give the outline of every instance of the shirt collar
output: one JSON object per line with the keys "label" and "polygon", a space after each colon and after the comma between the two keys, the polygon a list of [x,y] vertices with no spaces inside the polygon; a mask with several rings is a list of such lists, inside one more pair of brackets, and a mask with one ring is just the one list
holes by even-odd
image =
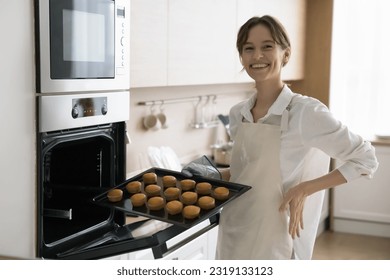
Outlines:
{"label": "shirt collar", "polygon": [[[266,118],[270,115],[282,115],[283,112],[290,103],[293,96],[293,93],[290,88],[286,85],[284,85],[284,86],[278,97],[275,101],[271,106],[267,114],[264,118]],[[247,120],[251,122],[253,122],[253,117],[250,111],[252,111],[251,110],[255,104],[257,97],[256,93],[250,97],[244,105],[241,110],[241,113],[243,117]]]}

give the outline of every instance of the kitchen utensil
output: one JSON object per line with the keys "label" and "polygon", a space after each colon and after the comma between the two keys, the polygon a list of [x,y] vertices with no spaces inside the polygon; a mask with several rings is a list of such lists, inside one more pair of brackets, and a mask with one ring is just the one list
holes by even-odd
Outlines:
{"label": "kitchen utensil", "polygon": [[231,136],[230,131],[229,122],[230,124],[229,120],[229,116],[227,114],[226,116],[221,114],[219,114],[218,117],[219,119],[223,124],[226,130],[226,132],[229,137],[229,140]]}
{"label": "kitchen utensil", "polygon": [[229,166],[231,161],[232,152],[233,144],[232,142],[229,142],[225,144],[216,144],[211,146],[213,155],[214,162],[218,165],[227,166]]}
{"label": "kitchen utensil", "polygon": [[161,124],[159,119],[157,115],[155,114],[154,109],[154,105],[152,105],[151,108],[150,114],[144,117],[143,122],[144,126],[146,129],[155,131],[160,129],[161,128]]}
{"label": "kitchen utensil", "polygon": [[161,128],[164,129],[168,128],[167,121],[167,117],[165,113],[164,114],[164,109],[163,107],[164,103],[162,100],[162,103],[160,107],[160,111],[157,115],[157,117],[161,125]]}

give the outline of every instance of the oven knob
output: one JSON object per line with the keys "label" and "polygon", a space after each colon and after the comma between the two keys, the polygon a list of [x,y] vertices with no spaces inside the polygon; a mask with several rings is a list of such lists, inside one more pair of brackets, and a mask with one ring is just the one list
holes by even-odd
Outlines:
{"label": "oven knob", "polygon": [[75,119],[79,116],[79,112],[76,106],[74,107],[73,108],[71,113],[73,118]]}
{"label": "oven knob", "polygon": [[108,111],[106,103],[105,105],[104,103],[101,109],[102,114],[105,115],[106,115]]}

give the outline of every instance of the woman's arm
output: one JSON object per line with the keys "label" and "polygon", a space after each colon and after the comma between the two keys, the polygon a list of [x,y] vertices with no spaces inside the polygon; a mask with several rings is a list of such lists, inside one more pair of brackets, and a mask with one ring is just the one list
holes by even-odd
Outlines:
{"label": "woman's arm", "polygon": [[306,197],[311,195],[319,191],[327,189],[346,183],[347,181],[340,171],[336,169],[329,173],[323,176],[309,181],[303,182],[292,188],[291,188],[285,193],[283,201],[279,209],[281,211],[286,211],[289,209],[290,213],[290,217],[289,232],[293,238],[300,236],[300,229],[304,229],[303,220],[303,213],[304,205]]}

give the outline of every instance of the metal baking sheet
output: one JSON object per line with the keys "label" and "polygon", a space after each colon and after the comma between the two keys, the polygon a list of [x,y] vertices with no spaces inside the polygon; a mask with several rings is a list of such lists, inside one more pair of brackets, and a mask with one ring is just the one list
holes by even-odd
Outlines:
{"label": "metal baking sheet", "polygon": [[[93,198],[93,202],[102,206],[109,207],[135,215],[143,216],[178,225],[189,228],[200,222],[209,218],[218,213],[224,205],[225,205],[249,190],[251,186],[211,179],[206,177],[194,176],[190,178],[179,172],[158,168],[151,168],[129,179],[117,186]],[[144,173],[154,172],[157,176],[157,185],[161,186],[161,197],[164,197],[163,193],[164,189],[162,182],[162,177],[166,175],[171,175],[177,178],[177,182],[176,187],[180,188],[180,181],[184,179],[193,179],[196,183],[203,182],[207,182],[211,184],[213,189],[221,186],[229,189],[229,198],[223,201],[215,199],[215,208],[208,210],[201,209],[199,217],[194,219],[185,219],[182,214],[172,215],[168,214],[165,209],[156,211],[154,210],[150,210],[146,205],[139,207],[133,207],[130,198],[132,194],[128,193],[126,189],[127,184],[132,181],[137,181],[141,182],[141,192],[144,192],[144,185],[142,177]],[[115,202],[110,202],[107,197],[107,193],[113,189],[121,189],[123,192],[123,197],[121,201]]]}

